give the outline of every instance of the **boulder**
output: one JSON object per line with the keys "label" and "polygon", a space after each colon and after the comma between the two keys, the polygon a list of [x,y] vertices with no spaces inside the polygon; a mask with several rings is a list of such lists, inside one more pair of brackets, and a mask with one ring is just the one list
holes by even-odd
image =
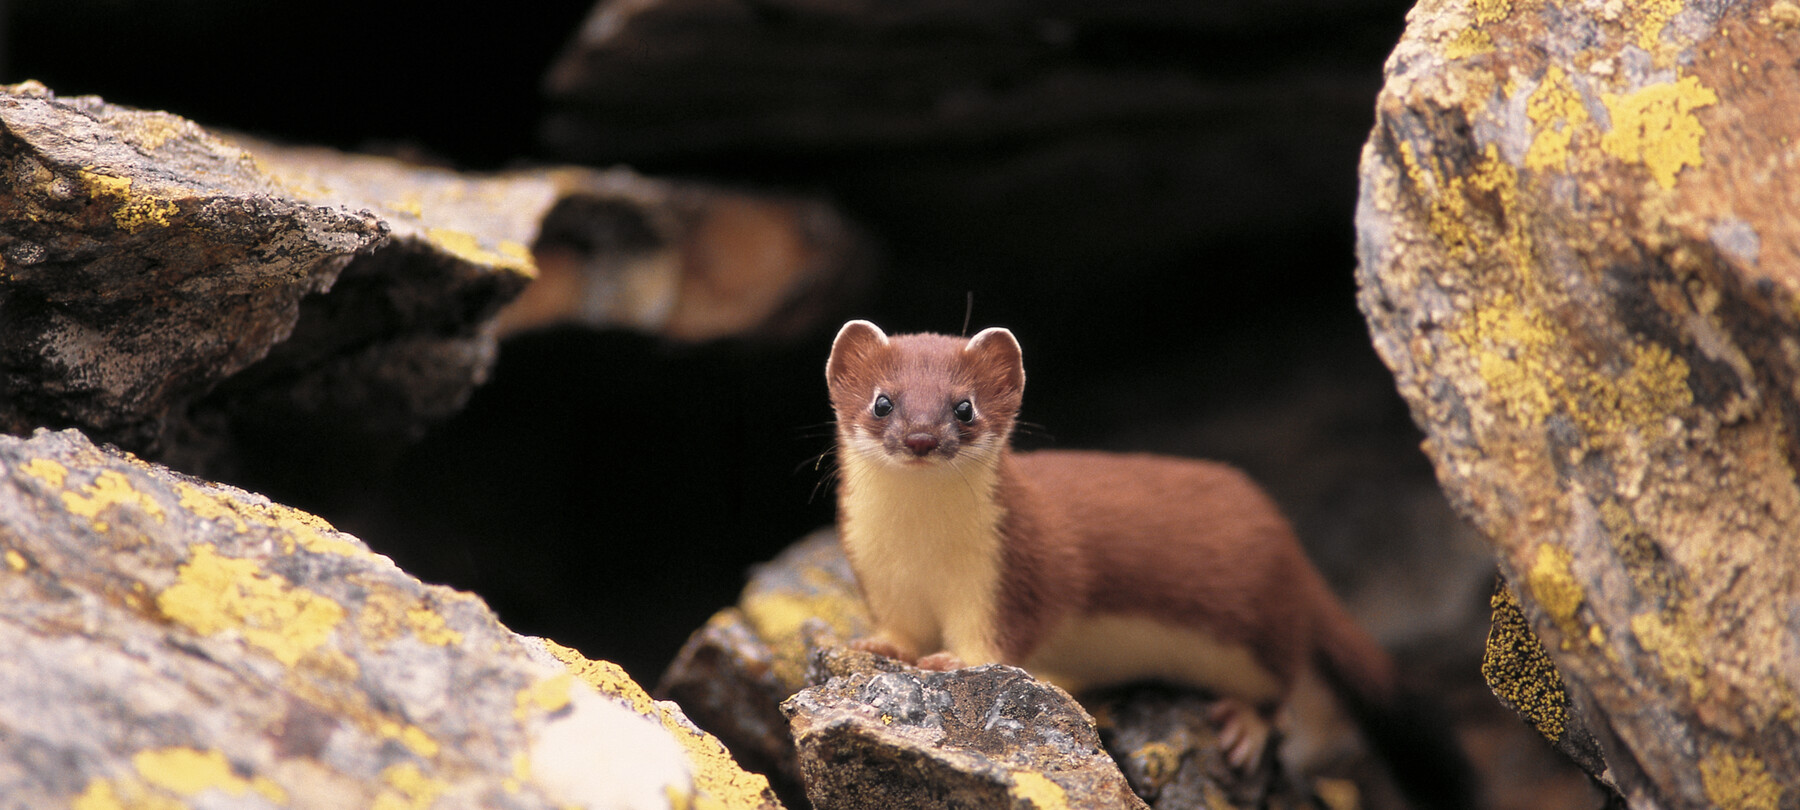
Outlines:
{"label": "boulder", "polygon": [[8,651],[0,667],[0,793],[16,806],[133,807],[198,805],[256,807],[779,807],[765,779],[739,770],[717,740],[698,730],[671,704],[653,702],[617,668],[551,642],[514,635],[475,596],[421,583],[321,519],[242,490],[181,475],[66,431],[0,439],[0,632]]}
{"label": "boulder", "polygon": [[[337,465],[346,453],[382,462],[463,405],[494,363],[497,335],[558,323],[642,330],[690,341],[736,336],[784,336],[816,324],[832,303],[854,295],[872,254],[855,228],[820,201],[650,180],[629,171],[561,167],[476,175],[385,157],[279,145],[240,135],[218,136],[178,116],[111,105],[95,97],[62,98],[29,81],[0,92],[0,430],[20,434],[37,426],[78,427],[101,439],[198,473],[269,479],[272,467],[304,469],[309,448]],[[535,280],[517,308],[500,312]]]}
{"label": "boulder", "polygon": [[1068,694],[1012,666],[988,665],[952,672],[924,672],[870,655],[840,649],[817,656],[819,686],[803,690],[781,705],[791,722],[807,796],[815,810],[842,810],[902,807],[1057,809],[1066,808],[1146,808],[1100,744],[1092,719]]}
{"label": "boulder", "polygon": [[1358,215],[1360,304],[1378,349],[1426,436],[1425,449],[1452,504],[1491,541],[1517,602],[1567,689],[1562,701],[1578,709],[1605,765],[1594,772],[1636,808],[1791,806],[1800,777],[1800,636],[1791,617],[1800,614],[1800,396],[1800,220],[1792,143],[1800,136],[1800,10],[1792,2],[1531,4],[1430,0],[1419,4],[1388,64],[1374,129],[1364,150]]}

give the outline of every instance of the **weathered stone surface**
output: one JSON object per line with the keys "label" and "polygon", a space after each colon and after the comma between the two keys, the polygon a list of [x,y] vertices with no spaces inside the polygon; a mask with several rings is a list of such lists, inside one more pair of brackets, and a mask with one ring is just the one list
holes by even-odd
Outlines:
{"label": "weathered stone surface", "polygon": [[791,721],[808,798],[816,809],[909,807],[982,808],[1145,808],[1101,746],[1091,719],[1068,694],[1013,667],[990,665],[952,672],[925,672],[839,647],[818,656],[820,686],[804,689],[781,706]]}
{"label": "weathered stone surface", "polygon": [[193,479],[93,445],[76,431],[38,432],[30,440],[0,435],[0,637],[7,650],[0,669],[0,795],[16,806],[469,807],[777,807],[764,779],[739,771],[716,740],[696,730],[672,705],[654,703],[616,668],[550,642],[511,634],[475,596],[420,583],[322,520],[241,490]]}
{"label": "weathered stone surface", "polygon": [[292,331],[301,297],[328,289],[351,258],[384,242],[385,226],[374,216],[293,199],[256,167],[253,158],[179,117],[106,105],[95,97],[57,98],[41,85],[28,83],[0,88],[0,430],[17,433],[42,425],[80,425],[102,438],[145,451],[158,449],[168,435],[170,418],[221,381],[256,361]]}
{"label": "weathered stone surface", "polygon": [[1594,732],[1610,781],[1634,807],[1787,807],[1800,800],[1800,681],[1800,487],[1794,471],[1800,456],[1800,306],[1800,184],[1792,183],[1800,125],[1800,9],[1777,2],[1536,5],[1480,2],[1423,2],[1389,62],[1375,129],[1365,149],[1358,217],[1360,302],[1379,350],[1427,436],[1426,449],[1453,504],[1492,541],[1519,603]]}

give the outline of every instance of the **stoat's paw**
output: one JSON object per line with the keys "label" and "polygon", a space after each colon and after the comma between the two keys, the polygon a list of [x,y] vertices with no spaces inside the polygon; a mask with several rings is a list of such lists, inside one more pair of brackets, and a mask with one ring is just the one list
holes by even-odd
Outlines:
{"label": "stoat's paw", "polygon": [[916,664],[919,669],[934,671],[949,671],[964,668],[965,664],[963,660],[953,653],[946,651],[942,651],[919,658]]}
{"label": "stoat's paw", "polygon": [[1248,773],[1257,769],[1268,746],[1272,726],[1268,719],[1250,705],[1234,699],[1225,698],[1218,701],[1211,710],[1210,718],[1219,728],[1219,742],[1229,765],[1241,773]]}
{"label": "stoat's paw", "polygon": [[909,664],[913,663],[917,657],[916,653],[911,652],[884,636],[876,635],[852,640],[848,645],[853,649],[900,661]]}

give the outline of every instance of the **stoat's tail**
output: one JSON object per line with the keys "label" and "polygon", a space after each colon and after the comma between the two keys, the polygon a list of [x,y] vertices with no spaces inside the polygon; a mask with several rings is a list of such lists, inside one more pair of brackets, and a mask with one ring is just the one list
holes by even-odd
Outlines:
{"label": "stoat's tail", "polygon": [[1461,810],[1480,807],[1478,779],[1455,736],[1443,708],[1434,701],[1406,691],[1399,682],[1394,662],[1333,598],[1321,613],[1315,649],[1316,665],[1333,691],[1337,694],[1411,802],[1423,810]]}

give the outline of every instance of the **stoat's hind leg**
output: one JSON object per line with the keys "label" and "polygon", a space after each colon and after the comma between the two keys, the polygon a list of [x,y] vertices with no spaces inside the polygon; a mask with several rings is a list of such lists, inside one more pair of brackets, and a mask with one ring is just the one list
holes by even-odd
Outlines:
{"label": "stoat's hind leg", "polygon": [[1270,719],[1248,703],[1232,698],[1220,698],[1211,711],[1210,718],[1219,728],[1219,742],[1229,764],[1241,773],[1251,772],[1258,768],[1268,747],[1273,728]]}
{"label": "stoat's hind leg", "polygon": [[921,669],[935,671],[948,671],[965,668],[966,664],[962,658],[949,651],[942,651],[919,658],[915,665]]}
{"label": "stoat's hind leg", "polygon": [[853,649],[900,661],[911,665],[919,659],[917,650],[903,645],[891,636],[880,632],[876,634],[855,639],[848,644]]}

